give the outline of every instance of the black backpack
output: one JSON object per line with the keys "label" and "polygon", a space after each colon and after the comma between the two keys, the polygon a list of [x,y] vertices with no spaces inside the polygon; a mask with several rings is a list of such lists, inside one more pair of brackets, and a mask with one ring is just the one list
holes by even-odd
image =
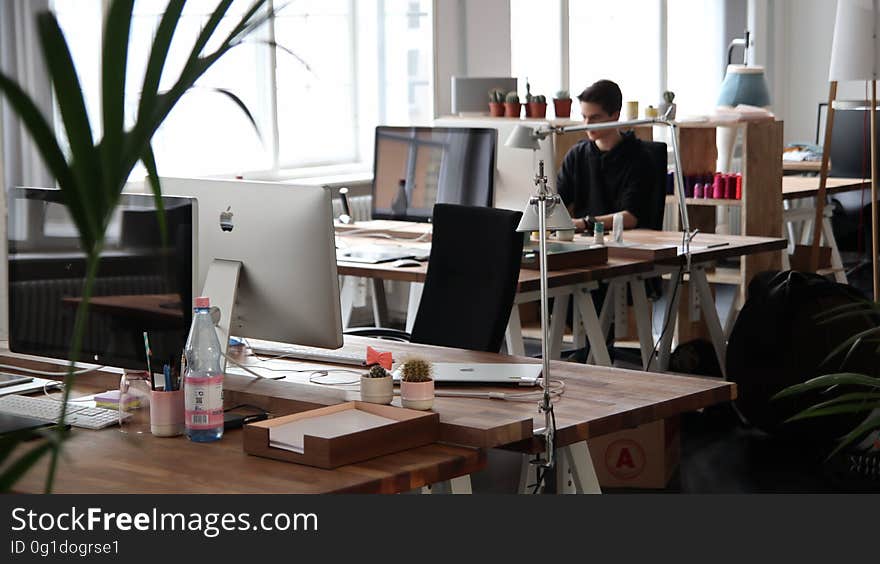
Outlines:
{"label": "black backpack", "polygon": [[877,343],[862,345],[842,367],[843,353],[826,362],[827,357],[850,336],[880,323],[877,315],[853,317],[824,324],[817,323],[816,315],[837,307],[866,300],[865,296],[853,287],[832,282],[821,276],[790,271],[781,273],[765,272],[755,277],[748,287],[748,299],[739,315],[730,337],[727,352],[727,377],[738,386],[737,409],[751,424],[767,432],[817,441],[830,441],[843,435],[864,419],[865,415],[825,417],[785,424],[786,419],[824,398],[819,392],[771,401],[771,397],[784,388],[824,374],[847,371],[878,376]]}

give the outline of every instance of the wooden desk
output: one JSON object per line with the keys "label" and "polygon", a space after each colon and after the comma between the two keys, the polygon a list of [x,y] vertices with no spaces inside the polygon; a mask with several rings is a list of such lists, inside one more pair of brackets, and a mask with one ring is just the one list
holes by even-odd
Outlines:
{"label": "wooden desk", "polygon": [[[783,180],[783,223],[784,231],[793,249],[796,244],[808,245],[812,244],[812,235],[815,228],[815,201],[819,191],[819,177],[785,176]],[[824,218],[820,227],[825,245],[831,248],[831,268],[820,270],[820,274],[833,274],[837,282],[847,284],[847,279],[830,220],[832,208],[826,205]],[[826,182],[826,190],[828,195],[870,188],[870,180],[853,178],[829,177]],[[783,269],[791,268],[787,252],[783,257]]]}
{"label": "wooden desk", "polygon": [[[75,430],[58,474],[56,491],[85,493],[136,492],[249,492],[272,493],[371,492],[392,493],[465,475],[482,468],[486,460],[482,448],[506,446],[527,453],[542,449],[543,417],[536,411],[537,400],[511,401],[455,397],[436,397],[434,410],[440,414],[441,440],[461,446],[432,445],[329,471],[245,455],[241,448],[239,431],[227,433],[219,443],[197,444],[182,438],[129,440],[115,428],[98,431]],[[565,382],[565,392],[555,403],[557,427],[556,445],[562,452],[588,453],[577,458],[590,468],[579,468],[581,479],[593,471],[585,440],[734,399],[736,386],[720,380],[629,371],[570,363],[552,362],[552,377]],[[286,381],[258,380],[229,373],[224,384],[227,405],[251,402],[280,415],[360,398],[358,389],[336,390],[310,383],[306,373],[288,373]],[[432,361],[497,363],[502,362],[538,362],[534,359],[346,336],[344,350],[361,353],[369,345],[394,352],[396,360],[413,353]],[[119,375],[101,372],[77,379],[77,388],[90,393],[108,387]],[[41,492],[45,462],[19,483],[20,492]],[[1,361],[44,370],[55,365],[4,356]],[[273,368],[283,364],[299,371],[312,363],[273,359]],[[538,388],[480,388],[479,391],[528,392]],[[251,356],[243,360],[248,366],[265,365]],[[181,473],[199,478],[182,480]]]}
{"label": "wooden desk", "polygon": [[[133,325],[143,327],[145,323],[151,326],[163,327],[165,326],[178,327],[182,326],[184,318],[179,294],[152,294],[150,295],[122,295],[96,296],[91,299],[89,305],[90,311],[128,320]],[[75,307],[81,302],[81,298],[67,297],[62,300],[65,304]]]}
{"label": "wooden desk", "polygon": [[[409,450],[330,470],[283,462],[248,455],[242,450],[242,430],[227,431],[219,442],[202,444],[191,442],[184,437],[158,438],[151,435],[131,437],[120,432],[117,426],[98,431],[73,428],[70,440],[66,443],[55,482],[55,493],[335,493],[398,493],[467,476],[482,469],[486,462],[485,452],[474,448],[436,444]],[[91,394],[118,386],[119,375],[108,371],[77,377],[75,395]],[[26,493],[42,493],[49,459],[45,458],[17,483],[16,491]],[[26,360],[6,354],[2,359],[4,363],[43,369],[60,370],[57,361],[43,362]],[[234,389],[235,376],[227,382],[228,389]]]}
{"label": "wooden desk", "polygon": [[[818,194],[820,181],[819,177],[787,176],[783,178],[782,184],[783,200],[791,200],[805,198],[815,198]],[[826,190],[829,195],[842,192],[853,191],[870,188],[870,179],[865,180],[854,178],[828,177],[826,181]]]}

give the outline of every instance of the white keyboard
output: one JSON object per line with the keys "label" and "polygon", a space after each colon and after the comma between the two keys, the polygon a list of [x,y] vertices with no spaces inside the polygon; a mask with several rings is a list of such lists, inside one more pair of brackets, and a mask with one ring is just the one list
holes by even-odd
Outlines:
{"label": "white keyboard", "polygon": [[[0,398],[0,413],[30,417],[50,421],[57,424],[61,415],[61,401],[47,397],[31,397],[19,395],[7,395]],[[101,429],[119,423],[119,410],[85,406],[77,403],[67,403],[65,422],[73,426],[89,429]]]}
{"label": "white keyboard", "polygon": [[268,356],[277,358],[307,360],[325,363],[359,366],[365,366],[365,358],[363,354],[348,353],[338,350],[286,344],[258,344],[254,343],[249,346],[254,354],[260,356]]}

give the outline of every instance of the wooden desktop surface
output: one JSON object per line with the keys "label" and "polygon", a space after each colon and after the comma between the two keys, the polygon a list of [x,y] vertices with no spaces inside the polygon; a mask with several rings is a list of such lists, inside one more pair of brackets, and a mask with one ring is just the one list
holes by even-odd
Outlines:
{"label": "wooden desktop surface", "polygon": [[[89,303],[90,312],[101,313],[116,316],[129,316],[133,318],[160,321],[180,322],[184,319],[180,294],[141,294],[139,295],[120,295],[98,296],[92,297]],[[64,303],[73,306],[78,306],[81,301],[79,297],[62,298]]]}
{"label": "wooden desktop surface", "polygon": [[[708,233],[698,233],[692,241],[691,258],[694,263],[708,262],[741,256],[781,250],[787,247],[787,241],[783,238],[748,236],[742,236]],[[682,233],[673,231],[658,231],[637,229],[624,232],[623,238],[624,242],[634,242],[661,245],[681,245],[682,239]],[[683,264],[686,260],[684,256],[680,255],[674,258],[660,260],[658,264]]]}
{"label": "wooden desktop surface", "polygon": [[[586,267],[550,271],[548,280],[550,287],[555,287],[601,280],[645,272],[651,269],[651,264],[641,260],[619,258],[621,259],[611,259],[605,264]],[[340,275],[345,275],[411,282],[424,282],[426,277],[428,262],[424,261],[417,266],[397,267],[394,262],[368,264],[338,261],[337,270]],[[363,245],[399,245],[409,247],[424,247],[427,253],[428,243],[394,242],[369,237],[345,236],[345,242],[352,247]],[[519,276],[517,292],[537,291],[540,287],[539,270],[521,269]]]}
{"label": "wooden desktop surface", "polygon": [[[454,397],[436,397],[434,407],[441,420],[441,441],[459,446],[429,446],[329,471],[248,456],[241,451],[241,434],[232,431],[218,443],[205,445],[192,443],[183,438],[163,439],[149,437],[132,445],[116,427],[99,431],[75,430],[59,475],[57,491],[99,492],[122,491],[182,492],[259,491],[263,492],[400,491],[480,470],[485,461],[482,453],[467,447],[505,447],[533,453],[541,449],[539,433],[545,422],[537,410],[538,398],[523,401]],[[734,399],[737,391],[734,384],[714,379],[642,372],[553,361],[551,379],[565,382],[565,394],[555,402],[557,443],[560,447]],[[254,404],[278,416],[359,398],[358,388],[336,389],[309,382],[310,372],[287,373],[286,382],[228,374],[223,389],[227,405]],[[343,351],[364,353],[367,345],[393,353],[396,361],[415,354],[432,361],[496,363],[502,362],[537,363],[536,359],[347,336]],[[78,378],[77,389],[88,393],[112,387],[119,375],[104,372]],[[262,361],[250,356],[241,358],[247,365],[301,370],[328,366],[287,360]],[[540,391],[536,388],[500,387],[444,387],[440,390],[518,393]],[[45,465],[22,480],[20,491],[40,492]],[[2,358],[4,363],[18,362],[33,368],[59,367],[45,362]],[[357,378],[358,369],[353,373],[330,373],[339,378]]]}
{"label": "wooden desktop surface", "polygon": [[[242,449],[242,430],[227,431],[221,440],[213,443],[193,443],[184,437],[160,438],[149,435],[134,437],[124,434],[116,426],[97,431],[74,428],[63,452],[53,491],[59,493],[398,493],[480,471],[486,464],[485,452],[475,448],[437,444],[429,445],[330,470],[322,469],[247,455]],[[106,370],[77,377],[74,396],[83,396],[118,387],[119,373]],[[22,493],[42,493],[49,457],[45,458],[16,484],[15,491]],[[51,371],[64,370],[58,361],[27,360],[7,353],[1,357],[4,363]]]}
{"label": "wooden desktop surface", "polygon": [[[783,199],[788,200],[804,198],[817,197],[819,190],[820,177],[790,176],[783,176],[782,183]],[[870,188],[870,179],[864,180],[857,178],[828,177],[826,183],[826,190],[828,194],[831,194]]]}

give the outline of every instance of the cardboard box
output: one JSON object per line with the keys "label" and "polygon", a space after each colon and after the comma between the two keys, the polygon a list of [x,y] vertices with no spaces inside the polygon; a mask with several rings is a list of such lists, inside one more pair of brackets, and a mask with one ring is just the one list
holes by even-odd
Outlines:
{"label": "cardboard box", "polygon": [[600,486],[604,488],[639,488],[660,489],[665,488],[679,463],[681,451],[680,440],[680,426],[678,416],[643,425],[634,429],[617,432],[587,441]]}

